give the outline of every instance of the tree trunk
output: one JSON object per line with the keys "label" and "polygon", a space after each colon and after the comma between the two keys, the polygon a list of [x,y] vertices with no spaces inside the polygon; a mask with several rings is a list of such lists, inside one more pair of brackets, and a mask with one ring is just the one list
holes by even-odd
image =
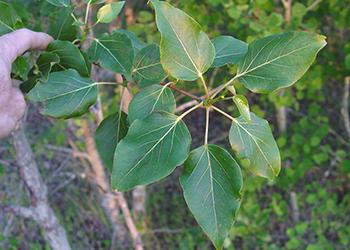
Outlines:
{"label": "tree trunk", "polygon": [[24,183],[29,193],[31,204],[30,208],[15,207],[10,207],[9,211],[11,211],[26,218],[30,218],[34,220],[38,223],[42,230],[45,238],[51,246],[53,250],[69,250],[71,249],[67,238],[65,230],[60,224],[52,208],[50,207],[47,195],[47,187],[40,175],[39,170],[29,143],[23,129],[22,124],[18,129],[12,133],[13,139],[13,143],[16,153],[16,159],[19,166],[20,176]]}

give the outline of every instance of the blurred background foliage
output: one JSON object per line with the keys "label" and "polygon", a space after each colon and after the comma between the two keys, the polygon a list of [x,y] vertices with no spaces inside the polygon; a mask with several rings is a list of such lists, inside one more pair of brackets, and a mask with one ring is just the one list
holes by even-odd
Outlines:
{"label": "blurred background foliage", "polygon": [[[243,202],[237,220],[225,245],[225,249],[305,249],[312,250],[350,249],[350,145],[341,114],[344,80],[350,73],[350,3],[346,0],[291,0],[291,16],[287,21],[286,10],[281,0],[171,0],[172,4],[182,9],[198,21],[211,38],[220,35],[230,35],[247,42],[272,34],[290,30],[305,30],[326,35],[328,46],[321,51],[315,63],[299,82],[283,94],[253,95],[238,84],[236,90],[247,96],[254,112],[271,122],[280,149],[283,162],[281,174],[273,183],[263,179],[250,176],[249,172],[244,171],[245,190]],[[28,133],[45,178],[50,188],[50,200],[68,233],[73,249],[108,249],[110,245],[108,223],[97,201],[96,195],[85,179],[84,167],[75,159],[60,151],[49,149],[48,145],[63,147],[67,144],[66,123],[41,117],[35,107],[31,105]],[[186,206],[177,180],[180,168],[165,180],[147,187],[146,215],[138,225],[147,249],[212,249],[211,244],[194,220]],[[8,217],[0,222],[0,243],[6,240],[8,249],[49,249],[33,222]],[[14,1],[17,13],[22,19],[24,25],[36,30],[53,30],[49,26],[54,25],[65,13],[44,1]],[[156,29],[153,10],[144,1],[129,0],[133,21],[127,25],[123,15],[121,19],[122,27],[134,32],[144,42],[159,42],[160,36]],[[9,142],[0,142],[0,202],[18,200],[25,202],[25,195],[14,195],[12,190],[23,191],[14,170],[13,152]],[[228,146],[227,133],[230,123],[213,115],[209,140]],[[234,65],[218,70],[211,69],[207,76],[216,80],[210,81],[213,87],[227,81],[235,72]],[[202,127],[197,127],[204,122],[203,114],[197,112],[186,120],[195,142],[200,143]],[[279,133],[277,127],[276,108],[285,106],[288,114],[287,132]],[[106,113],[113,113],[108,104],[118,101],[119,95],[111,99],[112,91],[103,95]],[[64,39],[73,41],[77,28],[73,27]],[[20,66],[26,62],[18,62],[17,74],[25,75],[26,69]],[[227,102],[223,107],[230,112],[235,112],[233,103]],[[183,86],[199,93],[195,83]],[[77,17],[84,14],[84,9],[76,6]],[[96,32],[105,32],[105,26],[96,26]],[[69,184],[61,185],[71,178]],[[59,168],[59,177],[54,175]]]}

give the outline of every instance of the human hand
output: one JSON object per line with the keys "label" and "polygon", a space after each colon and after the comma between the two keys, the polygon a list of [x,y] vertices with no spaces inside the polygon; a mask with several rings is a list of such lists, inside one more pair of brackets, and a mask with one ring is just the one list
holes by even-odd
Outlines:
{"label": "human hand", "polygon": [[12,80],[11,77],[11,70],[12,64],[18,56],[20,56],[29,49],[38,49],[43,51],[53,39],[49,35],[40,32],[36,32],[26,29],[21,29],[0,37],[0,139],[7,136],[15,127],[18,121],[23,117],[26,106],[23,94]]}

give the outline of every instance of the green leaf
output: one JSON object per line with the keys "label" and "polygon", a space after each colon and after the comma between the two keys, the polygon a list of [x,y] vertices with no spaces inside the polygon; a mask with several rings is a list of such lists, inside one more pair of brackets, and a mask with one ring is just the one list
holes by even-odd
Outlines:
{"label": "green leaf", "polygon": [[190,154],[184,165],[184,169],[180,178],[180,182],[183,189],[186,202],[198,223],[206,233],[212,241],[217,249],[222,249],[223,243],[229,232],[233,223],[241,202],[241,194],[243,183],[241,171],[239,166],[230,154],[224,149],[215,145],[206,145],[193,150]]}
{"label": "green leaf", "polygon": [[77,35],[77,30],[75,26],[73,25],[75,21],[71,15],[73,11],[72,8],[66,8],[63,10],[59,10],[54,16],[50,22],[48,33],[49,34],[56,40],[69,41],[73,41],[76,39]]}
{"label": "green leaf", "polygon": [[42,52],[38,59],[36,63],[41,74],[45,79],[47,79],[49,74],[51,71],[53,66],[59,63],[60,61],[60,59],[58,55],[54,53],[48,52]]}
{"label": "green leaf", "polygon": [[52,53],[44,51],[40,55],[36,62],[36,65],[29,71],[28,75],[28,79],[21,83],[20,88],[23,93],[28,93],[37,83],[41,77],[45,80],[47,80],[49,74],[52,70],[53,67],[60,62],[60,60],[57,54]]}
{"label": "green leaf", "polygon": [[140,39],[133,33],[127,30],[121,29],[113,31],[113,33],[119,33],[124,34],[131,40],[132,46],[134,50],[134,55],[137,55],[141,49],[142,49],[147,46],[144,42],[140,41]]}
{"label": "green leaf", "polygon": [[268,123],[266,120],[258,117],[253,113],[251,113],[251,122],[246,122],[244,118],[241,116],[233,121],[229,134],[230,143],[239,158],[246,161],[249,161],[249,169],[253,174],[267,178],[272,179],[279,174],[281,166],[281,160],[279,150]]}
{"label": "green leaf", "polygon": [[28,96],[31,101],[38,102],[42,102],[44,106],[43,114],[46,115],[58,118],[69,118],[78,116],[88,111],[88,108],[95,103],[97,96],[97,84],[93,82],[88,78],[84,78],[79,75],[77,71],[70,69],[69,70],[51,73],[46,81],[39,82],[30,92]]}
{"label": "green leaf", "polygon": [[0,10],[1,8],[0,15],[0,36],[10,32],[14,31],[21,22],[21,19],[19,15],[17,14],[15,9],[9,4],[3,1],[0,1]]}
{"label": "green leaf", "polygon": [[48,2],[53,5],[57,6],[58,7],[68,7],[70,4],[70,0],[45,0]]}
{"label": "green leaf", "polygon": [[125,1],[120,1],[122,2],[119,2],[107,4],[102,7],[98,10],[97,17],[97,22],[102,23],[109,23],[111,22],[118,16],[122,9],[125,3]]}
{"label": "green leaf", "polygon": [[257,40],[249,45],[247,54],[239,61],[237,75],[239,80],[251,91],[257,93],[267,93],[282,88],[290,86],[300,79],[314,61],[317,54],[326,44],[325,37],[305,32],[288,32],[270,36]]}
{"label": "green leaf", "polygon": [[27,75],[29,71],[29,60],[27,57],[21,56],[19,57],[17,57],[17,58],[12,65],[12,68],[11,73],[13,76],[12,78],[18,79],[25,80],[27,79]]}
{"label": "green leaf", "polygon": [[142,49],[136,56],[134,63],[133,75],[134,79],[138,82],[140,86],[143,86],[153,84],[158,84],[166,78],[166,74],[164,71],[160,62],[160,53],[158,45],[154,44],[151,44]]}
{"label": "green leaf", "polygon": [[251,120],[249,105],[248,101],[246,97],[242,95],[236,95],[232,97],[233,101],[237,107],[240,113],[246,122],[250,122]]}
{"label": "green leaf", "polygon": [[101,66],[114,72],[123,74],[128,80],[131,80],[131,69],[133,64],[134,56],[134,52],[131,41],[127,35],[116,32],[110,35],[106,34],[99,38],[94,39],[94,41],[88,50],[88,54],[91,60],[100,62]]}
{"label": "green leaf", "polygon": [[169,88],[165,86],[155,85],[151,85],[141,90],[132,100],[129,106],[129,110],[128,117],[130,123],[132,123],[137,119],[142,119],[146,117],[150,114],[157,111],[165,111],[171,113],[175,113],[176,103],[174,96],[172,92]]}
{"label": "green leaf", "polygon": [[66,41],[62,41],[56,40],[49,44],[47,51],[48,52],[56,54],[60,58],[60,62],[56,66],[54,71],[70,69],[74,69],[78,71],[81,76],[86,77],[90,77],[91,68],[91,64],[86,61],[82,53],[75,45],[70,42]]}
{"label": "green leaf", "polygon": [[166,72],[167,72],[177,79],[192,81],[197,79],[211,67],[215,56],[215,49],[208,37],[202,30],[200,25],[191,17],[182,11],[163,1],[151,0],[155,9],[157,26],[161,34],[160,52],[161,54],[161,62]]}
{"label": "green leaf", "polygon": [[238,62],[246,53],[248,49],[248,44],[235,38],[231,36],[220,36],[213,39],[212,42],[215,48],[216,53],[214,61],[212,66],[215,67],[220,67],[227,64],[234,64]]}
{"label": "green leaf", "polygon": [[143,120],[136,120],[131,126],[126,136],[117,146],[114,159],[114,166],[112,176],[112,187],[120,191],[126,191],[138,185],[150,184],[167,176],[178,166],[182,164],[186,159],[190,150],[191,136],[184,122],[176,116],[169,113],[161,112],[152,114]]}
{"label": "green leaf", "polygon": [[97,149],[104,164],[111,172],[113,168],[113,163],[114,153],[118,142],[123,138],[124,138],[127,133],[128,129],[127,117],[125,113],[121,111],[121,114],[115,113],[105,118],[98,127],[96,131],[95,138]]}

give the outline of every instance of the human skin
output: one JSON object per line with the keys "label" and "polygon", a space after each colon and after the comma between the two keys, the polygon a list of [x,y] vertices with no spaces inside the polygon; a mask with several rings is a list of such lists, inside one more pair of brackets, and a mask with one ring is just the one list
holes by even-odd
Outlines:
{"label": "human skin", "polygon": [[11,79],[11,70],[12,64],[18,56],[20,56],[28,50],[32,49],[41,50],[45,49],[53,39],[48,35],[44,33],[32,31],[28,29],[20,29],[18,30],[0,37],[0,139],[1,139],[9,135],[16,126],[17,122],[24,116],[26,105],[23,95],[19,89],[17,83]]}

